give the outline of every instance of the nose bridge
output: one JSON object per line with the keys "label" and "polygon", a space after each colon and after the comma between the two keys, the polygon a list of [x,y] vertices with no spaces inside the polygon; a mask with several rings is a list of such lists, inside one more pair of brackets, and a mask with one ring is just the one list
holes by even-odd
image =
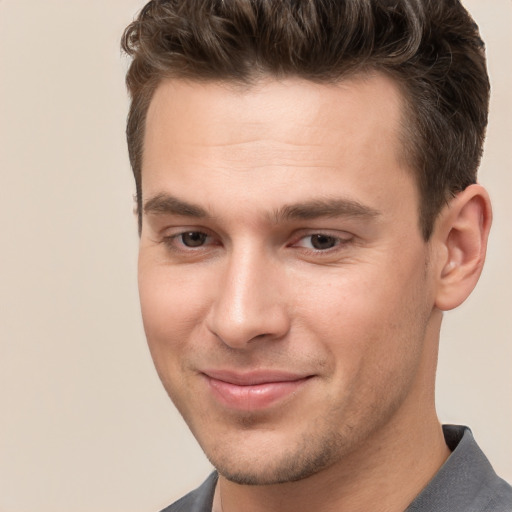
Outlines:
{"label": "nose bridge", "polygon": [[235,348],[242,348],[257,338],[265,338],[269,339],[282,337],[288,329],[288,318],[286,312],[286,305],[282,298],[280,283],[280,274],[276,259],[265,251],[249,244],[245,244],[232,249],[226,259],[224,271],[209,317],[209,329],[226,344]]}

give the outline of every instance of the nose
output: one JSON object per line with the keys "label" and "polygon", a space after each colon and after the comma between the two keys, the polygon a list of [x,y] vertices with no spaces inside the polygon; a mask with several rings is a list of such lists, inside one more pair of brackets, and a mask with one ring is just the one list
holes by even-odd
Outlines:
{"label": "nose", "polygon": [[248,349],[256,340],[276,340],[281,338],[288,332],[290,325],[286,296],[285,275],[279,264],[263,251],[257,252],[248,248],[242,248],[227,255],[219,281],[220,285],[216,292],[207,319],[207,328],[227,346],[237,349]]}

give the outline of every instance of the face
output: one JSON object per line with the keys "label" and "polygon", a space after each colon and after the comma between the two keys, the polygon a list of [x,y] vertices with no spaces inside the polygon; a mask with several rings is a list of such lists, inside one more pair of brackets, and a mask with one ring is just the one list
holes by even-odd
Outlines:
{"label": "face", "polygon": [[153,360],[165,388],[214,466],[226,477],[240,483],[267,484],[301,479],[335,465],[374,442],[387,428],[408,425],[424,404],[425,361],[431,345],[433,292],[428,262],[430,249],[421,236],[418,221],[419,198],[411,171],[405,168],[398,143],[401,120],[401,97],[392,80],[379,75],[324,86],[296,79],[264,81],[244,90],[217,83],[165,82],[157,89],[148,113],[142,174],[143,216],[139,261],[139,285],[144,325]]}

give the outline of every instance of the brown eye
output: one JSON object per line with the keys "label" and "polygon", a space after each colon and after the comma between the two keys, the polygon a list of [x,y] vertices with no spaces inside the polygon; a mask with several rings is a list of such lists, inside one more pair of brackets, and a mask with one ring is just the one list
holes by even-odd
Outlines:
{"label": "brown eye", "polygon": [[186,232],[181,234],[180,237],[183,244],[188,247],[198,247],[202,246],[205,242],[208,236],[206,233],[195,231],[191,232]]}
{"label": "brown eye", "polygon": [[336,246],[340,240],[331,236],[320,234],[315,234],[310,237],[312,247],[317,250],[326,250]]}

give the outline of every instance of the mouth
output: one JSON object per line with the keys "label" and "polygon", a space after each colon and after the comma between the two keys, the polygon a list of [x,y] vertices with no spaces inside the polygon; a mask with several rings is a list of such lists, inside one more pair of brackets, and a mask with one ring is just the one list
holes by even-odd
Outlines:
{"label": "mouth", "polygon": [[253,411],[262,410],[278,404],[290,399],[314,376],[310,375],[303,375],[277,371],[261,371],[242,373],[229,371],[209,370],[203,373],[210,391],[214,399],[224,407],[245,411]]}

